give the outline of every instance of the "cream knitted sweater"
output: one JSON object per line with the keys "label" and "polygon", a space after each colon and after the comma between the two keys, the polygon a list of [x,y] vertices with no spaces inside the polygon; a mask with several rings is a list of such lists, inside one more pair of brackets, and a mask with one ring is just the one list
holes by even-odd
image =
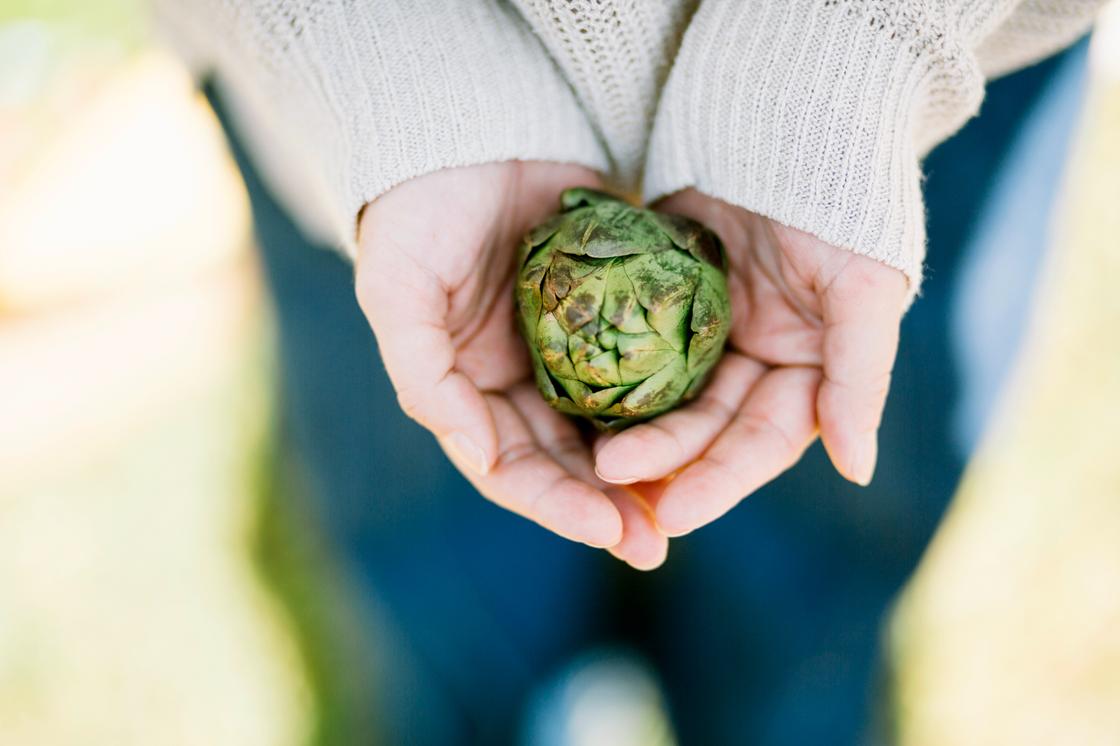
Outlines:
{"label": "cream knitted sweater", "polygon": [[216,72],[266,179],[308,230],[353,250],[356,217],[362,206],[405,179],[443,168],[512,159],[577,162],[604,172],[623,190],[638,191],[649,201],[690,186],[904,270],[917,292],[925,250],[920,158],[978,111],[986,79],[1044,57],[1086,32],[1101,0],[510,0],[156,0],[162,29],[197,68]]}

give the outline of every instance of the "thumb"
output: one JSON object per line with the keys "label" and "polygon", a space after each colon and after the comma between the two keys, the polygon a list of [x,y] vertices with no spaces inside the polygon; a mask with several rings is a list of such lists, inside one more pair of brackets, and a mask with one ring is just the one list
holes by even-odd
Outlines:
{"label": "thumb", "polygon": [[397,393],[399,403],[405,413],[432,432],[480,474],[486,474],[493,465],[497,452],[497,433],[492,413],[480,391],[470,378],[456,368],[456,354],[447,325],[448,294],[437,278],[399,250],[380,251],[370,246],[358,263],[356,289],[358,300],[376,336],[383,361]]}
{"label": "thumb", "polygon": [[877,434],[889,387],[898,345],[899,329],[907,288],[906,278],[901,272],[871,259],[853,254],[840,271],[824,289],[822,297],[824,332],[822,359],[823,379],[816,399],[821,439],[835,467],[846,478],[863,486],[871,481],[877,458]]}

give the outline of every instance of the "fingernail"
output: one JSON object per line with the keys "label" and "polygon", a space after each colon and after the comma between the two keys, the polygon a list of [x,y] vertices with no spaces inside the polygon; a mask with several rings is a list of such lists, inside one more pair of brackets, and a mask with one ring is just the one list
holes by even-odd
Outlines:
{"label": "fingernail", "polygon": [[859,450],[852,468],[852,475],[857,484],[864,486],[868,486],[872,479],[875,470],[877,458],[877,441],[874,436],[864,441]]}
{"label": "fingernail", "polygon": [[598,477],[604,481],[612,484],[623,485],[628,485],[640,481],[640,479],[636,477],[611,477],[605,476],[596,466],[595,471]]}
{"label": "fingernail", "polygon": [[669,529],[665,528],[660,524],[658,524],[658,530],[665,536],[670,539],[683,537],[691,533],[695,529],[685,529],[681,528],[675,529]]}
{"label": "fingernail", "polygon": [[[668,538],[676,538],[684,536],[692,532],[695,527],[684,515],[679,515],[680,510],[674,511],[672,504],[661,503],[654,516],[658,531]],[[679,514],[674,516],[674,512]]]}
{"label": "fingernail", "polygon": [[563,536],[596,548],[606,548],[615,546],[623,540],[624,530],[622,518],[616,506],[601,493],[580,489],[571,499],[541,501],[535,519]]}
{"label": "fingernail", "polygon": [[448,438],[448,444],[452,451],[473,470],[480,475],[485,475],[488,471],[488,464],[483,451],[466,435],[457,432],[451,434]]}

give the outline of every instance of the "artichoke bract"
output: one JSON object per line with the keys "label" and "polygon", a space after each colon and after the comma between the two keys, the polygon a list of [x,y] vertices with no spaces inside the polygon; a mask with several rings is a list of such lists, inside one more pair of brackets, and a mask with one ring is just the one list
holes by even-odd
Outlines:
{"label": "artichoke bract", "polygon": [[569,189],[561,195],[561,212],[528,233],[519,254],[516,302],[519,324],[530,351],[538,388],[551,406],[561,412],[586,417],[602,430],[616,430],[660,414],[695,396],[722,354],[731,322],[723,247],[716,234],[692,219],[636,208],[607,194],[587,189]]}

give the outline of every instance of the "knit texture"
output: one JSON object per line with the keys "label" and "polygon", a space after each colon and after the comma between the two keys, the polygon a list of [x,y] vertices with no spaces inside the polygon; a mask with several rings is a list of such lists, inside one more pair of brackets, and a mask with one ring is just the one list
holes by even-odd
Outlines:
{"label": "knit texture", "polygon": [[1004,24],[978,45],[977,54],[982,71],[990,78],[1000,76],[1064,48],[1081,36],[1087,28],[1087,19],[1092,19],[1102,5],[1101,0],[1023,0]]}
{"label": "knit texture", "polygon": [[[770,3],[706,0],[693,19],[665,90],[653,132],[645,183],[646,196],[653,199],[690,186],[904,271],[910,281],[911,300],[919,290],[926,246],[919,159],[976,113],[983,97],[984,75],[974,48],[1007,24],[1020,22],[1013,14],[1017,3],[1006,0],[935,2],[880,0],[791,0]],[[1070,41],[1073,26],[1082,31],[1091,17],[1089,3],[1064,3],[1078,24],[1066,23],[1014,45],[989,47],[988,64],[994,69],[1006,67],[1009,54],[1020,63],[1054,47],[1055,33]]]}
{"label": "knit texture", "polygon": [[515,11],[499,0],[372,0],[366,3],[324,0],[156,0],[157,22],[173,45],[184,50],[197,68],[214,71],[249,146],[271,188],[312,237],[339,244],[353,257],[357,217],[365,204],[406,179],[445,168],[516,159],[580,163],[600,171],[610,170],[606,154],[572,90],[535,35]]}
{"label": "knit texture", "polygon": [[1084,32],[1104,0],[701,0],[499,0],[155,0],[164,32],[196,65],[216,73],[267,181],[305,227],[354,251],[356,217],[366,203],[406,179],[443,168],[514,159],[579,163],[605,172],[619,188],[630,192],[644,170],[644,197],[652,200],[690,186],[904,271],[915,295],[920,285],[925,243],[920,158],[978,111],[986,77],[1004,73],[1057,50]]}
{"label": "knit texture", "polygon": [[652,2],[641,0],[515,0],[523,15],[531,24],[575,90],[595,127],[601,133],[610,157],[616,186],[626,192],[637,192],[651,125],[660,90],[668,74],[688,18],[696,2]]}

